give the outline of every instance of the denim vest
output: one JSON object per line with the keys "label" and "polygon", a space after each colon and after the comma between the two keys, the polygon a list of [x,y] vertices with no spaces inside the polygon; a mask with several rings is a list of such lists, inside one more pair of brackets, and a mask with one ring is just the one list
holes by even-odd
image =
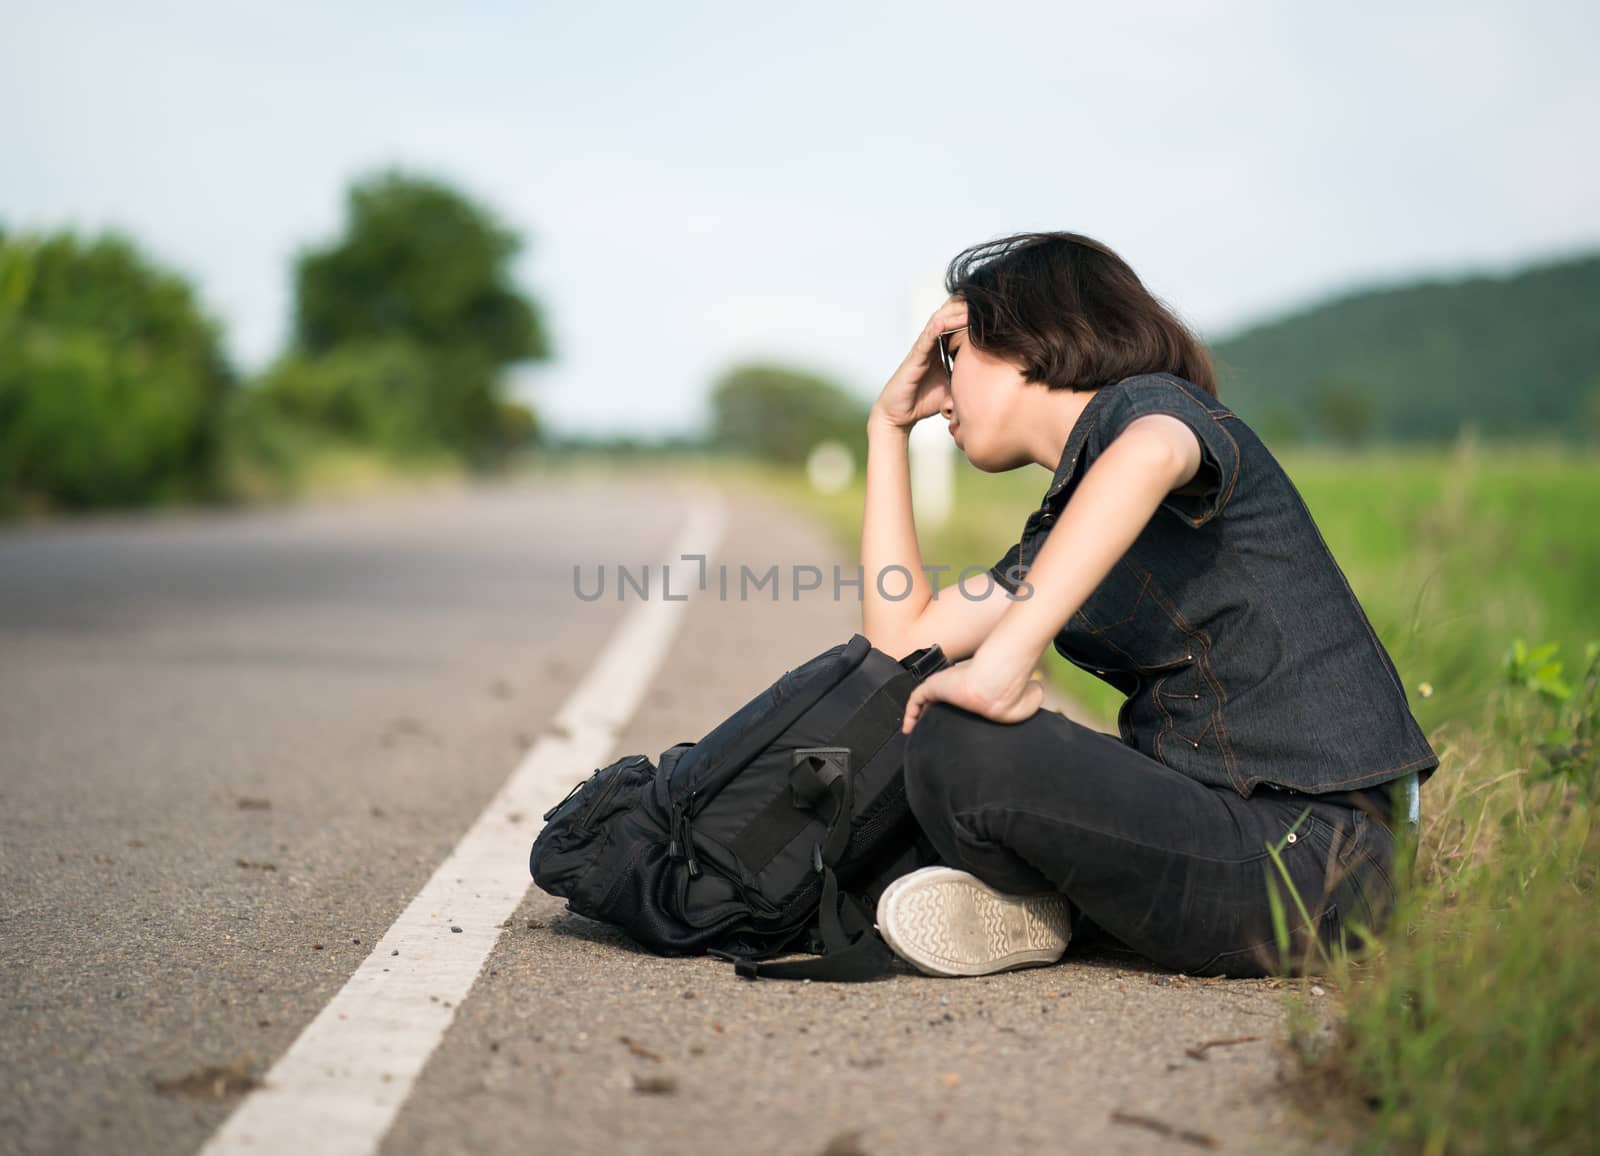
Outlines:
{"label": "denim vest", "polygon": [[1026,521],[1021,539],[989,572],[1013,594],[1090,462],[1136,417],[1157,412],[1175,415],[1194,431],[1202,449],[1202,467],[1191,484],[1168,494],[1133,544],[1053,640],[1058,653],[1127,694],[1116,720],[1122,741],[1191,778],[1249,796],[1258,784],[1317,794],[1359,790],[1415,773],[1420,785],[1439,763],[1412,712],[1397,672],[1292,481],[1253,431],[1224,404],[1184,378],[1165,373],[1136,375],[1095,390],[1073,427],[1047,493]]}

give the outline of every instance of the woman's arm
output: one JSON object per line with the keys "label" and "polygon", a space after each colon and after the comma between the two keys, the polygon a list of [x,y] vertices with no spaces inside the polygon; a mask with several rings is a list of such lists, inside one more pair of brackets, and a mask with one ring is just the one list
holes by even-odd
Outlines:
{"label": "woman's arm", "polygon": [[1200,467],[1200,446],[1194,434],[1179,420],[1166,414],[1149,414],[1130,422],[1089,467],[1026,575],[1032,594],[1012,601],[969,661],[937,672],[917,686],[908,702],[902,730],[909,731],[928,701],[947,701],[1000,722],[1019,722],[1037,710],[1043,695],[1028,684],[1044,650],[1142,532],[1166,495],[1190,481]]}
{"label": "woman's arm", "polygon": [[1031,672],[1046,647],[1132,545],[1169,492],[1184,485],[1198,470],[1201,449],[1194,435],[1180,420],[1164,414],[1149,414],[1130,423],[1092,463],[1048,536],[1026,578],[1033,588],[1032,597],[1015,601],[973,657],[1003,667]]}
{"label": "woman's arm", "polygon": [[[971,656],[1004,614],[1011,595],[1003,587],[987,578],[981,583],[949,585],[935,594],[922,566],[912,511],[908,476],[907,431],[887,424],[874,432],[870,425],[866,499],[861,550],[864,571],[863,592],[863,633],[875,647],[898,658],[922,647],[938,644],[951,663]],[[895,602],[881,595],[876,588],[877,575],[883,574],[885,588],[898,595],[907,584],[899,571],[884,573],[885,568],[897,564],[907,567],[913,578],[910,594]]]}
{"label": "woman's arm", "polygon": [[[932,587],[923,567],[913,519],[908,447],[911,428],[923,418],[937,413],[948,396],[949,380],[934,352],[938,333],[966,324],[966,303],[953,295],[935,310],[870,410],[861,550],[863,571],[862,632],[876,648],[899,655],[914,648],[905,644],[932,597]],[[878,591],[880,580],[895,599]],[[906,573],[884,571],[893,566],[904,567]]]}
{"label": "woman's arm", "polygon": [[[909,429],[892,424],[874,409],[868,423],[868,449],[865,473],[865,497],[860,554],[864,572],[863,591],[862,632],[877,648],[896,654],[932,596],[932,587],[923,568],[914,522],[909,474]],[[905,576],[898,571],[886,573],[888,566],[904,566],[910,573],[910,593],[894,601],[881,594],[877,586],[881,575],[884,588],[897,596],[905,586]]]}

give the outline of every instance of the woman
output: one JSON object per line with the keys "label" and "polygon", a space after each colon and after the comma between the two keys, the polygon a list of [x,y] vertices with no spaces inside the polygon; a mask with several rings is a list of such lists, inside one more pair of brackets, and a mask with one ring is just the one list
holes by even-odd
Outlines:
{"label": "woman", "polygon": [[[877,904],[879,930],[899,955],[929,974],[973,975],[1059,960],[1071,935],[1091,923],[1158,964],[1192,974],[1242,976],[1301,971],[1340,943],[1355,948],[1381,928],[1394,901],[1391,783],[1425,781],[1439,762],[1411,713],[1400,678],[1292,482],[1249,426],[1220,401],[1206,349],[1110,248],[1077,233],[1023,233],[964,250],[946,270],[946,299],[871,409],[862,555],[869,576],[900,566],[913,577],[909,596],[890,600],[875,580],[864,584],[863,634],[895,655],[937,642],[955,664],[920,683],[905,709],[907,792],[914,812],[942,862],[895,880]],[[1037,462],[1055,473],[1015,546],[982,577],[932,595],[914,534],[907,459],[909,428],[938,413],[969,462],[990,473]],[[1116,738],[1042,709],[1042,687],[1031,677],[1047,643],[1125,693]],[[1284,957],[1274,931],[1273,890],[1287,916],[1292,950]]]}

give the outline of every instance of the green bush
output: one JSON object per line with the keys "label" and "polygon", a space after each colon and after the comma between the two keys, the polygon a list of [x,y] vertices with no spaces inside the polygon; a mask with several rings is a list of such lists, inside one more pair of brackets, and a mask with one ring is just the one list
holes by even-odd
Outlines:
{"label": "green bush", "polygon": [[208,496],[215,490],[222,416],[233,379],[222,357],[218,327],[200,311],[192,290],[182,278],[149,262],[126,240],[112,234],[84,242],[70,233],[8,236],[0,231],[0,506],[8,509],[124,505]]}
{"label": "green bush", "polygon": [[710,442],[719,450],[748,454],[760,459],[786,465],[802,464],[814,446],[822,440],[838,440],[851,450],[858,462],[865,459],[868,406],[835,384],[820,377],[774,364],[747,364],[728,371],[715,384],[712,391],[713,427]]}
{"label": "green bush", "polygon": [[1482,725],[1441,740],[1441,769],[1430,783],[1413,882],[1405,889],[1379,956],[1367,967],[1337,960],[1331,975],[1349,990],[1348,1010],[1332,1048],[1303,1055],[1308,1073],[1327,1075],[1372,1114],[1360,1122],[1359,1152],[1576,1153],[1592,1151],[1600,1073],[1600,918],[1596,917],[1600,868],[1600,827],[1594,823],[1595,733],[1600,711],[1600,647],[1588,646],[1576,691],[1564,684],[1550,645],[1529,650],[1518,639]]}
{"label": "green bush", "polygon": [[291,354],[272,366],[254,388],[261,410],[325,433],[337,440],[362,443],[399,458],[437,446],[437,419],[432,407],[432,368],[422,351],[403,338],[346,343],[323,355]]}

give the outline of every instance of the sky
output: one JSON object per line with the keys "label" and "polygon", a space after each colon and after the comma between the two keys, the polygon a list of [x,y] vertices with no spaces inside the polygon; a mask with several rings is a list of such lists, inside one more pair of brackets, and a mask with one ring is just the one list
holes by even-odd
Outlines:
{"label": "sky", "polygon": [[964,247],[1022,230],[1073,230],[1107,243],[1207,341],[1360,286],[1506,271],[1600,247],[1599,10],[1591,3],[1191,2],[679,4],[106,2],[0,0],[0,227],[123,231],[195,282],[241,372],[264,368],[288,339],[293,256],[338,236],[350,183],[391,166],[450,181],[524,236],[515,278],[541,305],[556,357],[517,374],[516,385],[554,434],[677,435],[701,427],[715,378],[744,359],[778,360],[828,377],[870,402],[938,303],[945,264]]}

